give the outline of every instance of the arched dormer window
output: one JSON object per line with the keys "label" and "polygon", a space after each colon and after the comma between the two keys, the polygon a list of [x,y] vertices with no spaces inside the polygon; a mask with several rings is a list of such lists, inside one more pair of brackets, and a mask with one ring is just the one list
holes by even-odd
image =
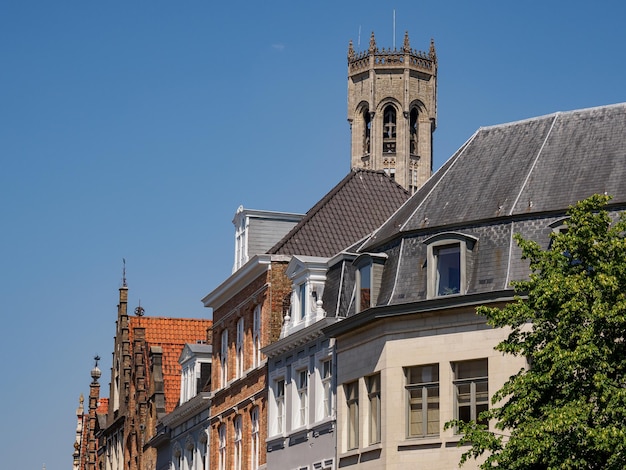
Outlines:
{"label": "arched dormer window", "polygon": [[355,304],[357,313],[371,307],[376,305],[382,277],[382,272],[387,255],[382,253],[372,254],[366,253],[359,256],[354,260],[353,264],[356,268],[356,295]]}
{"label": "arched dormer window", "polygon": [[433,236],[423,241],[427,246],[427,297],[431,298],[449,295],[465,294],[467,289],[467,278],[466,269],[468,258],[468,253],[471,253],[478,239],[475,237],[456,232],[445,232]]}
{"label": "arched dormer window", "polygon": [[393,105],[388,105],[384,108],[383,115],[383,153],[396,153],[396,129],[397,125],[396,116],[396,111]]}

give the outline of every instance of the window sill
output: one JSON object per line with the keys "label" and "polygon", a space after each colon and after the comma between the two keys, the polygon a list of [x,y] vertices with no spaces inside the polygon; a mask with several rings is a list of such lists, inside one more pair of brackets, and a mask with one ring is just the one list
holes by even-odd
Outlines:
{"label": "window sill", "polygon": [[428,448],[440,448],[443,442],[440,436],[434,437],[407,437],[403,442],[398,445],[398,451],[413,450],[423,449]]}
{"label": "window sill", "polygon": [[272,436],[270,436],[265,439],[265,443],[267,444],[271,444],[276,443],[285,439],[286,436],[282,433],[281,434],[277,434]]}
{"label": "window sill", "polygon": [[370,444],[370,445],[360,450],[362,454],[374,451],[381,450],[382,448],[382,444],[381,442],[377,442],[377,443]]}
{"label": "window sill", "polygon": [[361,449],[357,448],[356,449],[352,449],[338,455],[338,457],[340,460],[360,455],[361,451]]}
{"label": "window sill", "polygon": [[376,452],[380,453],[383,447],[381,442],[373,444],[363,448],[358,448],[347,451],[338,455],[339,460],[354,459],[369,453]]}
{"label": "window sill", "polygon": [[310,426],[311,432],[312,430],[314,434],[324,430],[327,428],[334,429],[335,425],[335,418],[333,417],[327,417],[319,421],[317,421]]}
{"label": "window sill", "polygon": [[300,426],[296,428],[290,430],[288,434],[289,437],[292,438],[297,437],[295,438],[302,436],[300,435],[308,434],[309,429],[305,424],[304,426]]}

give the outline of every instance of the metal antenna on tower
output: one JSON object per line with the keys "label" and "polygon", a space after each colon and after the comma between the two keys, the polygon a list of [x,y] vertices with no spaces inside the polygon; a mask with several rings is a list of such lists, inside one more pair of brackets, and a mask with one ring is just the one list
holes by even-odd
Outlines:
{"label": "metal antenna on tower", "polygon": [[396,13],[394,8],[393,10],[393,48],[395,51],[396,47]]}
{"label": "metal antenna on tower", "polygon": [[358,35],[357,50],[360,50],[360,46],[361,30],[361,25],[359,25]]}
{"label": "metal antenna on tower", "polygon": [[127,286],[126,281],[126,262],[124,257],[123,260],[123,287],[125,287]]}

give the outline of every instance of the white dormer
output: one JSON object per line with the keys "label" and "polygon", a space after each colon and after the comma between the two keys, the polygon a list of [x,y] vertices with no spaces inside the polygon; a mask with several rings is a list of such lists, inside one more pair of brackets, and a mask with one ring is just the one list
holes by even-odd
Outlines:
{"label": "white dormer", "polygon": [[212,346],[205,344],[196,344],[190,343],[185,345],[178,360],[182,369],[181,374],[180,405],[194,397],[200,392],[211,376],[211,364]]}
{"label": "white dormer", "polygon": [[233,272],[236,271],[255,255],[265,253],[284,237],[305,215],[300,214],[246,209],[240,205],[232,221],[235,227],[235,256]]}
{"label": "white dormer", "polygon": [[281,338],[312,324],[326,316],[322,303],[322,299],[326,278],[328,258],[305,256],[294,256],[287,267],[286,274],[292,281],[291,307],[285,318]]}

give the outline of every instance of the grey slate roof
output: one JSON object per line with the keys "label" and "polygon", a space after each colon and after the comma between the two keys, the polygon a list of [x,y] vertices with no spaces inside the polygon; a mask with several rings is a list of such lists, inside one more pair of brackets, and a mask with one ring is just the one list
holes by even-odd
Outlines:
{"label": "grey slate roof", "polygon": [[354,169],[318,202],[286,236],[267,252],[271,254],[320,256],[329,258],[368,235],[392,215],[409,197],[408,192],[381,171]]}
{"label": "grey slate roof", "polygon": [[528,216],[549,212],[562,212],[569,206],[595,193],[606,193],[614,197],[613,203],[626,202],[626,103],[559,113],[517,122],[481,128],[434,174],[422,188],[385,223],[360,250],[365,251],[405,233],[426,229],[460,226],[473,222],[490,220],[506,216]]}

